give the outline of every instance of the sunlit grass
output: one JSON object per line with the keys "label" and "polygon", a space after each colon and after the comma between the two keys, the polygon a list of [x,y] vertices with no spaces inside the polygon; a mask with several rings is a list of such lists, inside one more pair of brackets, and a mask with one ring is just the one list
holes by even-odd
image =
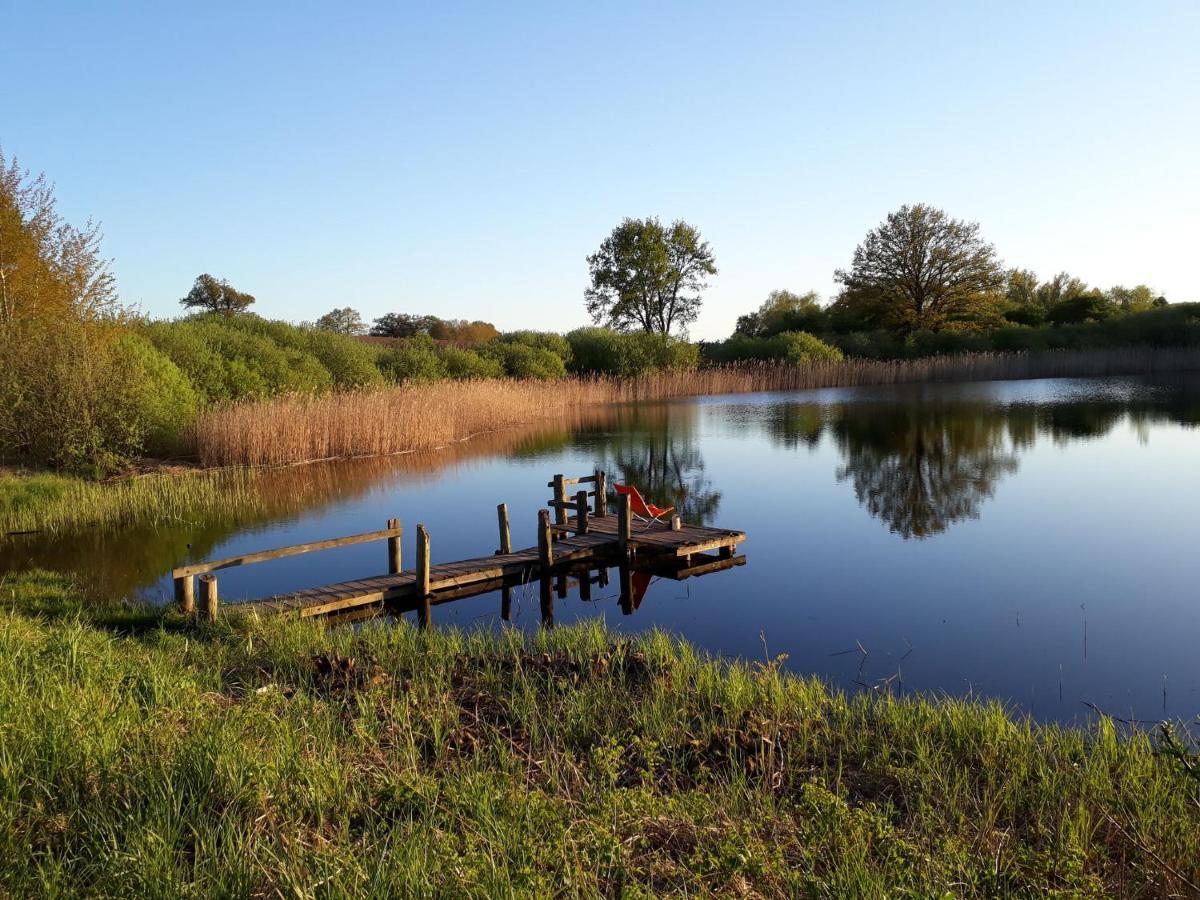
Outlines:
{"label": "sunlit grass", "polygon": [[189,471],[180,473],[133,476],[101,482],[66,475],[48,474],[0,473],[0,537],[13,532],[49,532],[86,526],[111,528],[134,523],[155,524],[220,514],[234,507],[247,510],[256,503],[256,493],[251,488],[257,473],[248,470],[228,469],[217,471]]}
{"label": "sunlit grass", "polygon": [[1038,726],[1012,717],[999,705],[963,701],[848,697],[769,665],[723,665],[662,634],[620,639],[596,623],[526,637],[381,625],[329,631],[314,623],[228,619],[211,628],[194,627],[170,613],[79,603],[69,583],[37,572],[0,586],[0,893],[185,896],[248,895],[495,896],[717,894],[797,896],[1187,895],[1200,876],[1200,796],[1180,760],[1159,755],[1148,735],[1120,736],[1108,720],[1087,731]]}

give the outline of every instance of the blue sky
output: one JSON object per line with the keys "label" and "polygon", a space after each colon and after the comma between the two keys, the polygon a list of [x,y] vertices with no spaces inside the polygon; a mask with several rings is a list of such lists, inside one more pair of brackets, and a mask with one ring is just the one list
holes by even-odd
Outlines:
{"label": "blue sky", "polygon": [[693,336],[721,337],[774,287],[833,293],[832,276],[867,230],[902,202],[928,202],[980,224],[1005,261],[1048,276],[1063,268],[1095,285],[1146,282],[1173,300],[1200,299],[1196,261],[1200,184],[1200,2],[1173,3],[583,4],[28,3],[4,1],[0,147],[55,180],[64,214],[101,220],[124,298],[154,316],[179,315],[178,301],[199,272],[210,271],[257,295],[260,314],[300,321],[347,304],[371,318],[391,310],[495,321],[499,326],[565,329],[584,323],[585,258],[623,216],[685,217],[713,244],[719,268]]}

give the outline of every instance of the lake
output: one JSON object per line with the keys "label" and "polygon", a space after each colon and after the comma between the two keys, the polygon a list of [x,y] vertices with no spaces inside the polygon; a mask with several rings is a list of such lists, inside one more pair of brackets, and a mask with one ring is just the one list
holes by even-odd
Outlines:
{"label": "lake", "polygon": [[[709,397],[598,411],[569,426],[545,426],[484,437],[434,454],[307,466],[266,473],[272,505],[255,516],[94,535],[70,542],[34,537],[0,548],[0,569],[36,565],[76,569],[111,593],[142,593],[167,603],[173,564],[381,528],[394,515],[405,525],[404,555],[411,563],[416,522],[429,527],[434,562],[490,553],[496,548],[495,504],[508,502],[515,547],[535,544],[536,509],[551,495],[545,484],[554,473],[583,474],[598,468],[639,487],[651,502],[677,506],[686,521],[744,530],[747,566],[685,581],[654,580],[632,615],[622,615],[615,579],[585,602],[575,593],[555,603],[556,625],[601,616],[619,631],[665,628],[714,653],[754,660],[787,653],[786,666],[850,690],[939,692],[1000,698],[1039,719],[1073,722],[1097,709],[1133,719],[1192,718],[1200,707],[1200,376],[920,385]],[[382,544],[367,544],[220,573],[224,601],[378,574],[386,563]],[[434,625],[501,628],[499,596],[485,595],[435,607]],[[528,630],[541,626],[537,584],[515,591],[512,625]]]}

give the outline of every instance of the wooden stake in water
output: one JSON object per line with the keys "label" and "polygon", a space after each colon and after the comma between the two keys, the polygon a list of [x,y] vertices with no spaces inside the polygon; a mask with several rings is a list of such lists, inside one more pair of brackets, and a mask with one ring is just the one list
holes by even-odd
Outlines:
{"label": "wooden stake in water", "polygon": [[587,534],[589,531],[589,515],[588,492],[585,490],[579,490],[576,495],[577,534]]}
{"label": "wooden stake in water", "polygon": [[499,548],[498,553],[503,554],[510,554],[512,549],[508,510],[506,503],[501,503],[497,507],[499,534]]}
{"label": "wooden stake in water", "polygon": [[541,509],[538,515],[538,543],[539,557],[543,572],[548,572],[553,565],[553,558],[552,535],[548,510]]}
{"label": "wooden stake in water", "polygon": [[595,513],[597,517],[607,516],[607,477],[605,472],[601,470],[595,470],[595,494],[594,503]]}
{"label": "wooden stake in water", "polygon": [[[402,558],[401,539],[399,533],[388,538],[388,570],[389,574],[398,574],[402,569]],[[391,530],[399,531],[399,520],[395,518],[388,520],[387,527]]]}
{"label": "wooden stake in water", "polygon": [[566,490],[565,479],[562,474],[557,474],[553,476],[554,501],[556,501],[554,509],[555,524],[561,525],[565,525],[567,520],[566,501]]}
{"label": "wooden stake in water", "polygon": [[419,622],[422,627],[429,628],[431,620],[430,584],[430,544],[429,535],[424,525],[418,523],[417,530],[416,561],[416,575],[415,590],[417,597]]}

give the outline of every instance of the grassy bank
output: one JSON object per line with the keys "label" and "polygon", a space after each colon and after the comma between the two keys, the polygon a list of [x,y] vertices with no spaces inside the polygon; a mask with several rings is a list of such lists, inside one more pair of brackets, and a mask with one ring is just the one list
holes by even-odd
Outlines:
{"label": "grassy bank", "polygon": [[1200,880],[1200,794],[1194,760],[1162,754],[1145,734],[1121,738],[1107,721],[1087,733],[1017,722],[997,706],[965,702],[849,698],[770,666],[721,665],[662,635],[627,641],[596,627],[563,629],[531,638],[418,632],[406,626],[326,630],[312,623],[229,621],[205,630],[138,608],[81,605],[69,583],[45,573],[6,579],[0,595],[0,894],[133,894],[138,896],[659,895],[664,893],[827,896],[1043,894],[1157,896],[1188,894]]}
{"label": "grassy bank", "polygon": [[1200,351],[1193,349],[1131,348],[1095,351],[1070,351],[1018,354],[975,354],[897,361],[859,359],[814,361],[802,366],[762,365],[654,372],[632,379],[581,378],[552,382],[525,380],[484,380],[467,383],[416,384],[319,396],[294,395],[234,404],[204,412],[185,436],[185,447],[205,465],[275,465],[321,459],[392,454],[443,446],[481,433],[541,420],[567,417],[601,404],[745,392],[909,383],[1114,375],[1200,369]]}

